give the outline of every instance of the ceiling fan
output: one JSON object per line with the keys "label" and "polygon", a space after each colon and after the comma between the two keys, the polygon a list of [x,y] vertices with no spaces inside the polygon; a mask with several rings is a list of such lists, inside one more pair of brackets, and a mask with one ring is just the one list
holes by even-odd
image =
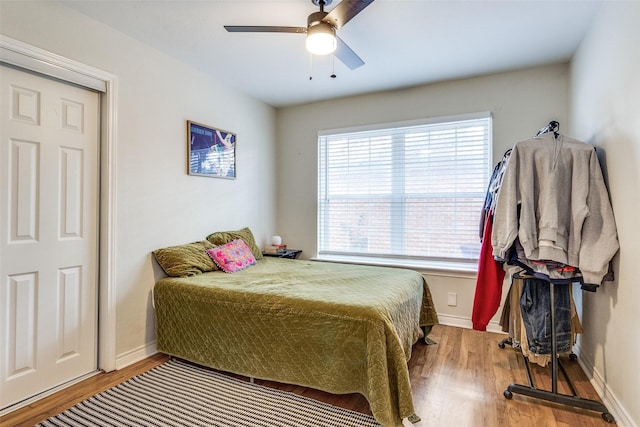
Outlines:
{"label": "ceiling fan", "polygon": [[224,28],[229,32],[267,32],[307,34],[306,46],[308,51],[313,54],[322,55],[332,53],[348,67],[352,70],[364,65],[364,61],[336,34],[336,30],[341,28],[375,0],[343,0],[328,13],[324,11],[324,7],[330,5],[334,0],[311,0],[314,5],[319,6],[319,11],[309,15],[307,21],[307,27],[273,26],[239,26],[225,25]]}

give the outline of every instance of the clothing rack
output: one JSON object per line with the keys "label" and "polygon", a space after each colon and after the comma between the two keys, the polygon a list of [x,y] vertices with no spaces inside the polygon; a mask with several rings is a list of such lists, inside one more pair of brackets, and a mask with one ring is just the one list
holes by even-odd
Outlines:
{"label": "clothing rack", "polygon": [[[548,280],[550,287],[550,298],[551,342],[551,391],[537,388],[534,383],[527,357],[522,353],[528,380],[528,385],[513,383],[508,386],[503,393],[505,399],[512,399],[514,394],[519,394],[538,399],[584,409],[601,412],[602,419],[609,423],[613,423],[614,419],[605,406],[600,402],[579,397],[567,373],[564,368],[559,362],[557,351],[556,321],[555,304],[555,287],[557,284],[552,280]],[[567,382],[572,394],[570,395],[559,393],[557,389],[558,377],[558,368],[560,368]],[[538,136],[548,132],[554,132],[555,136],[558,137],[559,123],[556,121],[551,121],[548,125],[540,130],[536,135]],[[510,343],[509,340],[503,340],[498,344],[500,348],[504,348],[506,343]],[[571,359],[574,360],[578,357],[571,353]],[[557,286],[570,286],[567,284],[560,284]]]}

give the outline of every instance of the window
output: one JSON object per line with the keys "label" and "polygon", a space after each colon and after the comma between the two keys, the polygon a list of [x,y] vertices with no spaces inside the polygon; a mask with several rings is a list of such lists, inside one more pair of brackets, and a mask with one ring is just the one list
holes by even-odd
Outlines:
{"label": "window", "polygon": [[478,228],[490,173],[491,119],[489,112],[426,121],[385,125],[376,128],[322,132],[319,137],[318,200],[318,258],[345,257],[362,257],[392,260],[397,263],[468,262],[477,261],[480,248]]}

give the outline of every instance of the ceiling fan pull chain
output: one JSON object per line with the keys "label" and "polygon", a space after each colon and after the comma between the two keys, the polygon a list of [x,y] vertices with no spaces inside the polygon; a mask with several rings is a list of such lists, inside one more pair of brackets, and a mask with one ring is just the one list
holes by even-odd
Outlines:
{"label": "ceiling fan pull chain", "polygon": [[312,77],[313,71],[313,55],[311,54],[309,54],[309,80],[312,80],[313,76]]}
{"label": "ceiling fan pull chain", "polygon": [[335,54],[333,54],[332,57],[332,74],[329,76],[334,79],[337,77],[335,73]]}

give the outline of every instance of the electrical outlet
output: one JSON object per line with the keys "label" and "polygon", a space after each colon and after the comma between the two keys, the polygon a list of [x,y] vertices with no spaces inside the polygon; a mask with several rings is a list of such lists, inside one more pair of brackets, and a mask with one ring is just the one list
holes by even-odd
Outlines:
{"label": "electrical outlet", "polygon": [[453,306],[453,307],[457,306],[457,293],[453,292],[448,292],[448,306]]}

